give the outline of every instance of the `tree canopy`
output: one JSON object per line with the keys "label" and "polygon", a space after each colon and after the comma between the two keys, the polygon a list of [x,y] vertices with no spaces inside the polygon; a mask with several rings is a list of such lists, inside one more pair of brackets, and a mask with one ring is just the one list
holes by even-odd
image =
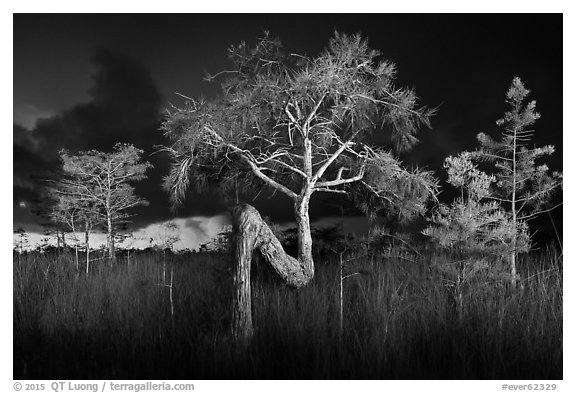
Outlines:
{"label": "tree canopy", "polygon": [[[475,253],[491,254],[509,258],[511,284],[515,286],[518,279],[516,264],[516,255],[530,251],[530,236],[528,221],[538,215],[555,207],[547,207],[555,190],[562,185],[562,173],[551,172],[546,164],[537,165],[536,161],[554,152],[554,146],[530,147],[534,131],[530,127],[540,118],[535,101],[526,101],[530,91],[525,87],[519,78],[514,78],[506,96],[506,101],[511,108],[495,123],[502,129],[499,139],[494,139],[484,133],[478,133],[479,148],[472,152],[463,152],[456,157],[448,157],[445,162],[449,177],[448,182],[461,190],[461,196],[449,206],[441,204],[431,220],[434,225],[428,227],[423,233],[433,238],[441,247],[453,247],[469,256]],[[479,170],[477,163],[481,163],[489,173]]]}
{"label": "tree canopy", "polygon": [[64,150],[60,153],[63,164],[64,176],[58,181],[56,189],[58,219],[62,219],[73,213],[80,216],[84,222],[105,223],[107,228],[110,258],[114,260],[114,226],[124,222],[130,217],[128,210],[139,205],[146,205],[147,201],[135,194],[134,189],[130,182],[139,181],[145,179],[147,170],[151,167],[150,163],[141,161],[141,155],[143,151],[129,144],[117,144],[112,152],[108,153],[95,150],[79,152],[78,154],[71,154]]}
{"label": "tree canopy", "polygon": [[555,149],[553,145],[548,145],[541,147],[534,147],[532,140],[535,131],[530,127],[540,118],[540,114],[536,111],[536,101],[526,101],[530,92],[519,78],[514,78],[506,96],[506,101],[511,108],[496,123],[502,130],[501,136],[497,141],[485,133],[478,133],[477,138],[481,147],[473,153],[475,158],[490,163],[497,180],[494,185],[492,198],[504,204],[514,215],[514,220],[519,222],[532,218],[546,210],[546,204],[550,202],[551,196],[562,184],[562,173],[550,170],[546,164],[537,165],[537,161],[543,159],[547,156],[553,154]]}
{"label": "tree canopy", "polygon": [[436,182],[428,172],[405,170],[389,149],[369,145],[369,135],[374,132],[389,132],[393,147],[398,151],[407,150],[417,142],[416,133],[421,126],[430,126],[429,120],[434,111],[419,105],[414,90],[395,87],[396,66],[383,58],[378,51],[370,49],[366,40],[359,35],[334,34],[325,50],[315,57],[283,52],[281,42],[266,34],[251,48],[244,43],[230,48],[229,55],[232,67],[207,79],[212,81],[223,78],[222,93],[217,99],[209,100],[188,99],[183,108],[171,107],[161,127],[172,144],[166,147],[175,161],[164,183],[175,206],[182,201],[190,184],[202,189],[216,184],[224,192],[256,193],[266,186],[274,192],[281,192],[296,201],[305,190],[343,194],[352,191],[366,212],[384,208],[408,215],[422,212],[425,201],[436,192]]}

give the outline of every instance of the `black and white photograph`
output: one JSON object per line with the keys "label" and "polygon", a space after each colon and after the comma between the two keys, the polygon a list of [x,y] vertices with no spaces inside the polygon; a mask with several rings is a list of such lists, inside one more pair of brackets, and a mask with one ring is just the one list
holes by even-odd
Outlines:
{"label": "black and white photograph", "polygon": [[[518,380],[522,390],[556,390],[564,378],[563,209],[563,97],[571,93],[564,83],[564,15],[560,13],[365,13],[307,13],[305,8],[272,13],[140,13],[135,5],[132,13],[13,13],[12,288],[12,377],[14,381],[146,380],[151,381],[258,380]],[[203,390],[182,384],[183,391]]]}

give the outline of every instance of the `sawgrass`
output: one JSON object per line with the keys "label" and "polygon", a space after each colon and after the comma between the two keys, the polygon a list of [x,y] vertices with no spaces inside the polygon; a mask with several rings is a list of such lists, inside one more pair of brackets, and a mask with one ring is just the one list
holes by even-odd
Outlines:
{"label": "sawgrass", "polygon": [[[315,280],[306,288],[294,291],[277,282],[268,268],[255,263],[253,275],[253,313],[256,336],[248,347],[236,347],[229,337],[232,263],[229,256],[215,253],[178,255],[144,251],[130,257],[130,265],[122,257],[112,268],[104,260],[96,262],[89,275],[77,271],[73,253],[14,253],[13,266],[14,379],[245,379],[310,379],[558,379],[562,378],[562,260],[556,249],[549,247],[520,259],[521,286],[515,291],[500,283],[488,282],[467,288],[462,319],[458,317],[452,295],[430,263],[430,256],[406,259],[385,255],[358,258],[346,266],[347,272],[363,272],[345,280],[343,305],[344,323],[340,332],[339,261],[336,255],[316,258],[317,272]],[[169,288],[163,285],[163,263],[165,259],[167,281],[173,273],[173,316],[170,307]]]}

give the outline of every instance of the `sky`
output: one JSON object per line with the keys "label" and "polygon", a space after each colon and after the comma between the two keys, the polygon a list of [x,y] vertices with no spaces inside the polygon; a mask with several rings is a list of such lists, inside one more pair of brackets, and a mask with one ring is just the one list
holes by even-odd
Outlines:
{"label": "sky", "polygon": [[[154,166],[147,180],[136,185],[137,193],[149,200],[150,206],[136,210],[133,226],[140,230],[173,219],[221,223],[211,218],[225,216],[229,205],[215,194],[200,194],[190,191],[182,208],[175,215],[169,211],[168,197],[159,185],[169,166],[168,157],[154,153],[155,146],[166,142],[158,128],[165,108],[170,104],[182,104],[181,96],[215,98],[220,85],[203,81],[206,72],[214,73],[227,68],[227,48],[242,41],[253,42],[266,30],[280,38],[287,51],[315,56],[324,48],[333,32],[360,33],[389,60],[398,66],[398,86],[413,87],[423,104],[440,109],[432,121],[432,130],[423,129],[418,135],[420,144],[400,157],[404,162],[438,171],[438,176],[443,179],[440,169],[445,157],[474,147],[475,135],[481,131],[492,133],[496,131],[495,121],[506,111],[505,94],[513,78],[518,76],[531,91],[542,117],[536,124],[535,145],[554,144],[557,152],[547,162],[553,170],[562,170],[563,138],[562,106],[563,82],[563,19],[561,14],[271,14],[131,14],[125,15],[87,14],[15,14],[14,18],[13,39],[13,226],[41,232],[40,221],[33,212],[39,201],[42,182],[58,166],[58,151],[63,148],[75,151],[92,149],[109,150],[117,142],[130,142],[143,149]],[[293,220],[291,202],[281,198],[261,198],[250,202],[275,221],[286,222]],[[327,197],[316,197],[310,210],[313,221],[340,214]],[[536,223],[539,232],[551,234],[550,219]],[[552,214],[557,227],[562,228],[562,212],[560,208]]]}

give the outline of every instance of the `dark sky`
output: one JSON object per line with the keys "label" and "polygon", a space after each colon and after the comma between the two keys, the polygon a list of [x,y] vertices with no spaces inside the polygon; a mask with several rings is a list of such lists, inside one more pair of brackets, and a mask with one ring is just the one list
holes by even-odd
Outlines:
{"label": "dark sky", "polygon": [[[350,33],[362,32],[372,46],[398,66],[398,86],[414,87],[423,104],[441,107],[432,121],[433,130],[421,130],[420,145],[401,157],[406,162],[434,169],[440,168],[444,157],[473,147],[476,133],[496,131],[495,122],[506,109],[504,97],[513,77],[519,76],[531,91],[542,117],[536,124],[536,145],[554,144],[557,151],[549,163],[554,170],[562,170],[562,14],[448,14],[346,14],[282,15],[248,14],[228,15],[224,14],[62,15],[33,15],[15,14],[14,22],[14,226],[35,221],[29,210],[39,195],[39,179],[45,178],[56,165],[58,150],[110,149],[116,141],[131,142],[152,154],[155,145],[163,143],[163,137],[158,128],[161,111],[170,102],[177,104],[181,102],[175,91],[191,97],[214,97],[220,85],[203,82],[204,71],[215,72],[227,68],[227,48],[242,41],[253,42],[265,29],[281,39],[287,51],[314,56],[325,47],[334,30]],[[149,156],[155,167],[148,180],[137,186],[137,191],[151,201],[150,207],[140,210],[138,224],[169,218],[168,199],[160,187],[160,180],[169,164],[163,155]],[[226,204],[214,196],[190,194],[179,216],[218,214],[226,209]],[[277,220],[291,220],[291,207],[287,199],[258,200],[256,205]],[[310,207],[313,218],[328,214],[326,201],[320,199]],[[561,211],[553,214],[561,227]]]}

